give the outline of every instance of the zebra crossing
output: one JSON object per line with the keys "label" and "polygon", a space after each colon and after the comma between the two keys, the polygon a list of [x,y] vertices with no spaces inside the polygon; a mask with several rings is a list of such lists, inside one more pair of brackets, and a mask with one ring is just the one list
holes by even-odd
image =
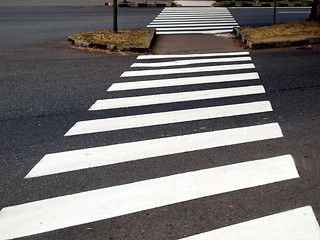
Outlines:
{"label": "zebra crossing", "polygon": [[[256,96],[265,95],[266,91],[259,81],[259,76],[248,52],[233,52],[205,54],[139,56],[133,65],[121,75],[121,81],[111,85],[106,94],[131,92],[136,96],[116,97],[97,100],[89,109],[89,113],[111,109],[138,108],[144,106],[157,106],[175,104],[181,104],[181,109],[168,111],[154,110],[148,113],[79,121],[66,132],[65,137],[85,135],[90,138],[90,134],[147,127],[151,129],[156,126],[187,122],[192,123],[209,119],[222,119],[273,112],[271,104],[268,100],[252,100]],[[3,208],[0,212],[0,239],[12,239],[66,228],[92,222],[113,218],[183,202],[250,188],[294,180],[300,177],[292,156],[288,153],[261,159],[250,158],[246,161],[159,177],[36,201]],[[260,123],[242,126],[198,132],[115,144],[46,154],[24,178],[31,179],[57,174],[74,172],[85,169],[127,163],[172,155],[236,145],[258,142],[262,143],[283,137],[280,125],[276,122]],[[270,215],[191,236],[184,239],[249,239],[291,239],[320,240],[319,226],[311,206],[307,205],[302,207]],[[183,103],[205,100],[212,106],[183,109]],[[239,103],[227,103],[216,105],[212,99],[219,99],[223,102],[227,100],[250,96],[251,100]],[[148,93],[173,88],[174,92],[156,94],[134,93],[138,90],[149,89]],[[199,86],[211,83],[212,89],[206,90],[198,90]],[[193,91],[176,90],[177,86],[192,87]],[[243,64],[250,67],[238,67]],[[227,68],[225,62],[229,63]]]}
{"label": "zebra crossing", "polygon": [[195,7],[189,7],[187,8],[165,8],[147,27],[156,29],[156,35],[183,34],[216,34],[232,32],[233,27],[239,26],[234,19],[227,8]]}

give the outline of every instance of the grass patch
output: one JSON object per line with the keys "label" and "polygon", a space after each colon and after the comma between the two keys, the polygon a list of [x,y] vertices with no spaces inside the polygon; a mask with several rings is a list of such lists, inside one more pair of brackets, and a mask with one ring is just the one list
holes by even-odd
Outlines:
{"label": "grass patch", "polygon": [[113,33],[113,30],[107,29],[108,30],[89,31],[76,34],[72,35],[71,38],[84,41],[91,43],[105,44],[118,45],[132,47],[145,47],[146,43],[150,36],[152,29],[146,29],[124,30],[118,30],[118,33]]}
{"label": "grass patch", "polygon": [[269,26],[257,27],[242,27],[240,28],[242,32],[247,38],[253,42],[262,42],[285,41],[297,41],[312,38],[320,37],[320,22],[314,21],[303,20],[301,21],[283,24],[278,24]]}

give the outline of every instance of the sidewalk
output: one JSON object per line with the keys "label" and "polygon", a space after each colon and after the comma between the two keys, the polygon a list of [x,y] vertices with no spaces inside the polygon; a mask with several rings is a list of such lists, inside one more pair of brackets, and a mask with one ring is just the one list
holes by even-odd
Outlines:
{"label": "sidewalk", "polygon": [[246,50],[234,44],[229,34],[222,34],[218,35],[208,34],[193,34],[191,35],[157,35],[153,45],[151,51],[160,54],[177,54],[198,53],[229,52],[244,51]]}

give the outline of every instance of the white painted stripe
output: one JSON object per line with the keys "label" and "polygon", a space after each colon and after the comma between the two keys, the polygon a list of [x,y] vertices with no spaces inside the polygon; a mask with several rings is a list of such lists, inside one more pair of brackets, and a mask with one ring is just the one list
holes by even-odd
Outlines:
{"label": "white painted stripe", "polygon": [[218,8],[206,7],[198,7],[182,8],[177,8],[167,7],[162,10],[164,11],[185,11],[202,10],[218,11],[222,11],[229,10],[225,7]]}
{"label": "white painted stripe", "polygon": [[214,19],[218,19],[222,20],[226,18],[230,18],[232,16],[225,15],[223,16],[210,17],[206,16],[176,16],[172,17],[168,16],[160,17],[155,18],[154,22],[156,20],[174,20],[178,19],[176,20],[183,19],[208,19],[212,20]]}
{"label": "white painted stripe", "polygon": [[153,23],[158,22],[172,22],[174,23],[184,21],[192,22],[203,21],[220,21],[233,20],[235,19],[231,16],[229,17],[213,18],[207,18],[193,19],[189,20],[188,18],[184,19],[175,19],[173,22],[172,19],[157,19],[153,20],[152,24]]}
{"label": "white painted stripe", "polygon": [[197,6],[197,7],[201,6],[206,7],[210,7],[213,3],[213,1],[177,1],[177,4],[185,7],[192,7]]}
{"label": "white painted stripe", "polygon": [[193,151],[231,145],[258,141],[282,137],[280,126],[276,123],[269,124],[223,130],[185,135],[132,142],[106,146],[91,148],[48,154],[43,157],[40,161],[28,174],[25,178],[30,178],[90,168],[109,165],[155,157],[163,156]]}
{"label": "white painted stripe", "polygon": [[158,19],[164,17],[174,17],[172,18],[179,17],[187,17],[192,16],[190,17],[199,16],[203,17],[204,16],[209,17],[213,16],[214,17],[227,16],[231,16],[231,14],[229,13],[163,13],[159,15],[155,18]]}
{"label": "white painted stripe", "polygon": [[165,14],[169,13],[170,14],[179,13],[177,14],[182,13],[209,13],[213,14],[226,13],[230,14],[231,13],[227,10],[215,11],[210,10],[212,9],[202,9],[204,10],[199,9],[187,10],[189,9],[173,10],[169,11],[168,9],[164,9],[160,14]]}
{"label": "white painted stripe", "polygon": [[215,8],[217,9],[211,8],[192,8],[188,9],[184,8],[177,9],[171,8],[165,8],[161,11],[164,12],[210,12],[214,13],[219,12],[229,12],[228,9],[219,9]]}
{"label": "white painted stripe", "polygon": [[184,27],[201,26],[234,26],[238,25],[238,24],[234,22],[229,22],[231,23],[218,23],[198,24],[200,23],[196,24],[195,23],[189,24],[158,24],[154,25],[154,24],[146,26],[149,28],[153,28],[168,27]]}
{"label": "white painted stripe", "polygon": [[133,77],[146,76],[159,75],[180,74],[192,73],[201,72],[222,71],[235,70],[246,69],[250,69],[255,68],[254,64],[250,63],[248,64],[234,64],[228,65],[208,66],[197,67],[187,68],[163,69],[151,70],[126,71],[120,76],[123,77]]}
{"label": "white painted stripe", "polygon": [[211,15],[220,14],[229,14],[231,15],[229,11],[228,10],[224,11],[209,11],[211,10],[207,11],[200,10],[186,11],[188,10],[180,11],[167,11],[163,10],[158,16],[160,15],[171,14],[213,14]]}
{"label": "white painted stripe", "polygon": [[[298,178],[300,178],[291,155],[286,155],[273,158],[251,161],[179,174],[100,189],[42,200],[4,208],[0,211],[0,239],[9,239],[27,236],[92,222],[111,218],[155,208],[224,193],[278,182]],[[312,223],[311,226],[315,226],[314,220],[308,222]],[[316,240],[314,237],[307,240]],[[278,227],[284,227],[282,224]],[[302,219],[306,219],[305,215]]]}
{"label": "white painted stripe", "polygon": [[121,98],[114,98],[108,99],[98,100],[93,104],[89,110],[100,110],[122,108],[142,106],[152,105],[157,104],[161,104],[177,102],[192,101],[210,99],[229,97],[248,95],[259,94],[266,93],[262,85],[253,85],[255,86],[238,87],[218,89],[204,90],[198,91],[182,92],[162,94],[140,96]]}
{"label": "white painted stripe", "polygon": [[248,239],[265,240],[320,240],[320,228],[311,206],[307,206],[292,210],[252,220],[229,226],[200,234],[185,238],[183,240],[224,240],[226,239],[231,240],[248,240]]}
{"label": "white painted stripe", "polygon": [[207,13],[214,14],[229,14],[231,13],[227,10],[219,11],[213,11],[209,9],[202,9],[204,10],[198,9],[189,10],[187,9],[183,9],[176,11],[172,11],[164,10],[159,13],[159,15],[166,14],[198,14],[209,14]]}
{"label": "white painted stripe", "polygon": [[155,26],[163,24],[170,26],[170,25],[181,24],[211,24],[228,23],[234,23],[237,21],[233,20],[203,20],[191,21],[187,21],[181,20],[183,21],[175,21],[177,22],[169,21],[163,21],[153,22],[148,25],[149,26]]}
{"label": "white painted stripe", "polygon": [[130,82],[124,82],[116,83],[112,84],[110,88],[106,91],[118,91],[138,89],[154,88],[161,87],[177,86],[190,85],[198,84],[215,83],[221,82],[240,81],[259,79],[259,73],[253,72],[251,73],[227,74],[223,75],[203,76],[199,77],[179,78],[168,79],[158,80],[149,80]]}
{"label": "white painted stripe", "polygon": [[229,10],[225,7],[214,8],[210,7],[198,7],[182,8],[177,8],[167,7],[162,10],[164,11],[185,11],[202,10],[218,11],[222,11]]}
{"label": "white painted stripe", "polygon": [[232,56],[236,56],[249,55],[249,52],[228,52],[226,53],[214,53],[196,54],[183,54],[177,55],[179,54],[165,55],[140,55],[136,58],[139,59],[154,59],[173,58],[186,58],[205,57],[213,57]]}
{"label": "white painted stripe", "polygon": [[234,64],[228,65],[208,66],[197,67],[187,68],[163,69],[151,70],[126,71],[120,76],[123,77],[132,77],[147,76],[158,75],[179,74],[192,73],[201,72],[222,71],[234,70],[245,69],[250,69],[255,68],[253,63],[249,63],[251,64]]}
{"label": "white painted stripe", "polygon": [[177,66],[190,65],[195,64],[214,63],[234,62],[249,61],[251,61],[251,57],[247,56],[248,57],[239,57],[219,58],[202,59],[186,60],[179,60],[166,62],[146,63],[135,63],[130,66],[132,67],[162,67]]}
{"label": "white painted stripe", "polygon": [[189,31],[194,30],[212,30],[223,29],[227,29],[232,30],[234,25],[235,26],[238,26],[238,24],[233,24],[233,26],[222,26],[220,27],[221,26],[209,27],[193,27],[177,28],[172,28],[174,27],[167,28],[169,27],[165,28],[162,28],[156,27],[157,34],[158,32],[159,31],[178,31],[185,30]]}
{"label": "white painted stripe", "polygon": [[210,9],[194,9],[190,10],[186,9],[182,9],[173,11],[170,11],[165,9],[161,11],[160,14],[165,14],[186,13],[192,14],[193,13],[208,13],[215,14],[226,13],[230,14],[230,12],[229,11],[225,9],[220,11],[213,11]]}
{"label": "white painted stripe", "polygon": [[259,101],[261,102],[256,102],[237,104],[221,106],[174,111],[138,115],[121,117],[83,121],[77,122],[64,136],[68,136],[102,132],[124,129],[135,128],[158,125],[192,121],[216,118],[227,117],[273,111],[269,101]]}
{"label": "white painted stripe", "polygon": [[227,10],[215,11],[210,10],[212,9],[199,9],[187,10],[189,9],[173,10],[165,9],[159,14],[161,14],[172,13],[170,14],[179,13],[177,14],[182,13],[209,13],[213,14],[220,13],[226,13],[230,14],[231,13]]}
{"label": "white painted stripe", "polygon": [[166,35],[183,34],[216,34],[227,33],[232,32],[232,29],[228,29],[230,30],[213,30],[197,31],[193,30],[195,31],[164,31],[156,32],[157,35]]}

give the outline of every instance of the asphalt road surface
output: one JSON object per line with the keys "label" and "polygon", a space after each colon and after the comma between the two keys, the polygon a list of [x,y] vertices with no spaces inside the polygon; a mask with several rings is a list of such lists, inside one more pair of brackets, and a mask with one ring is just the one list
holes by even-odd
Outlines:
{"label": "asphalt road surface", "polygon": [[[9,206],[21,206],[32,214],[43,208],[47,211],[36,227],[58,225],[47,232],[29,237],[25,239],[177,239],[266,217],[268,232],[272,231],[272,222],[280,221],[277,214],[286,212],[290,217],[283,217],[288,236],[294,232],[291,213],[310,221],[307,238],[316,234],[314,216],[320,221],[319,186],[319,74],[320,48],[316,45],[313,50],[291,49],[252,51],[235,56],[205,56],[163,59],[137,59],[136,55],[108,54],[70,48],[63,39],[71,33],[111,24],[111,10],[97,5],[83,7],[70,2],[68,6],[53,6],[48,2],[37,7],[31,6],[18,7],[9,3],[1,9],[1,39],[11,39],[2,43],[0,55],[1,81],[1,129],[0,200],[1,217],[0,235],[10,233],[25,236],[28,231],[35,233],[32,219],[20,218],[21,211]],[[71,152],[67,159],[74,159],[72,164],[66,165],[52,154],[112,145],[116,150],[97,148],[114,164],[85,161],[86,166],[79,167],[79,152]],[[130,19],[121,23],[126,28],[146,27],[162,9],[122,9],[123,16]],[[175,81],[163,81],[160,87],[147,85],[125,90],[120,88],[128,86],[115,83],[149,80],[163,80],[183,77],[182,83]],[[257,14],[251,9],[230,9],[240,26],[251,20],[244,17],[251,10],[251,16]],[[245,76],[246,81],[208,82],[205,77],[232,74],[237,78]],[[88,120],[113,119],[102,131],[95,121],[86,133],[83,127],[73,128],[76,123],[89,124]],[[148,64],[169,62],[167,66],[159,66],[166,71],[180,71],[175,74],[156,74]],[[206,94],[217,93],[226,88],[233,88],[231,92],[236,95],[206,98]],[[145,99],[135,102],[131,97],[143,97],[148,95],[160,102],[147,104]],[[13,219],[13,230],[6,227],[5,213]],[[52,165],[43,169],[37,164],[45,157]],[[255,112],[245,114],[248,103],[257,105]],[[220,117],[202,117],[203,112],[215,113],[219,111]],[[169,113],[180,120],[162,123]],[[180,93],[188,92],[188,98],[179,102]],[[226,116],[222,115],[238,110],[245,113]],[[105,105],[104,99],[121,101]],[[241,131],[252,133],[243,140]],[[88,157],[98,153],[94,151],[83,153]],[[181,65],[172,65],[172,60],[179,60]],[[217,58],[229,58],[229,64],[222,61]],[[146,64],[142,66],[130,67],[133,63]],[[103,211],[108,200],[108,212]],[[253,225],[243,229],[258,229]],[[30,172],[35,166],[39,167],[37,171]],[[266,159],[262,161],[256,165],[258,159]],[[275,164],[271,170],[269,162]],[[138,72],[142,76],[132,76]],[[227,107],[226,111],[217,107]],[[237,93],[244,90],[249,93]]]}

